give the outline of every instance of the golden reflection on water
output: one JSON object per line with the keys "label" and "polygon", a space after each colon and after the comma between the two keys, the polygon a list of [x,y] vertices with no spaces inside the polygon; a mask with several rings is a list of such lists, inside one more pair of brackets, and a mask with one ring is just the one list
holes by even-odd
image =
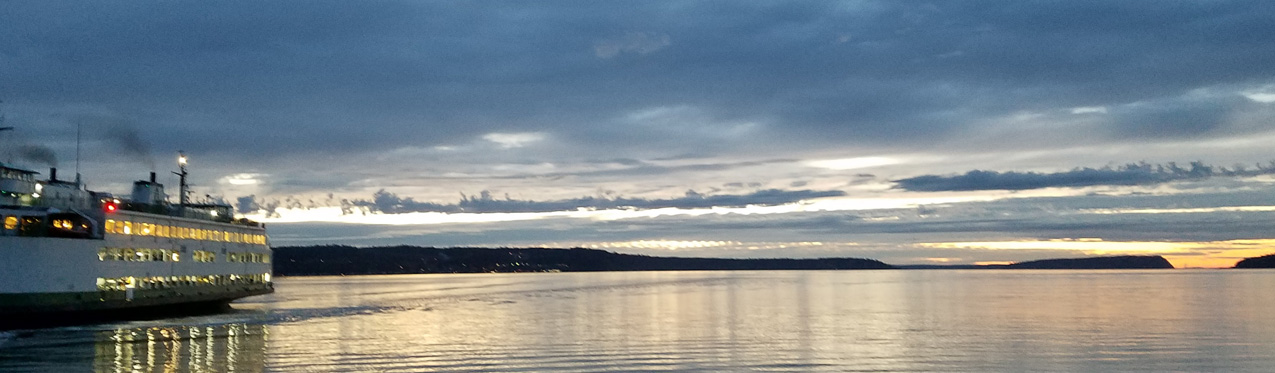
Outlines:
{"label": "golden reflection on water", "polygon": [[1087,255],[1161,255],[1169,261],[1177,268],[1228,268],[1245,258],[1267,255],[1275,251],[1275,239],[1248,239],[1216,241],[1110,241],[1094,238],[1072,238],[1066,239],[967,242],[941,242],[919,243],[915,246],[925,248],[959,249],[1008,250],[1058,250],[1083,252]]}
{"label": "golden reflection on water", "polygon": [[[1261,290],[1271,275],[1262,272],[1124,271],[810,271],[806,272],[696,272],[426,276],[343,278],[344,283],[326,291],[330,298],[308,307],[356,308],[394,298],[396,307],[276,325],[272,328],[270,368],[285,371],[339,371],[353,366],[372,371],[598,371],[603,370],[672,371],[843,371],[848,369],[887,371],[998,371],[1247,370],[1273,362],[1270,357],[1256,352],[1275,347],[1275,325],[1260,314],[1275,305]],[[402,298],[405,293],[420,296],[416,302]],[[326,279],[290,279],[300,283]]]}
{"label": "golden reflection on water", "polygon": [[93,371],[101,373],[117,373],[143,371],[168,372],[262,372],[264,368],[268,331],[265,325],[235,323],[230,324],[203,326],[175,326],[140,328],[123,328],[96,332],[96,338]]}
{"label": "golden reflection on water", "polygon": [[1268,296],[1275,272],[1251,270],[1209,271],[1033,271],[1029,270],[889,271],[781,271],[501,274],[319,277],[280,279],[277,293],[236,304],[256,311],[152,322],[158,326],[91,329],[58,329],[0,334],[0,370],[128,372],[391,371],[793,371],[1269,371],[1275,364],[1275,319],[1268,317],[1275,298]]}

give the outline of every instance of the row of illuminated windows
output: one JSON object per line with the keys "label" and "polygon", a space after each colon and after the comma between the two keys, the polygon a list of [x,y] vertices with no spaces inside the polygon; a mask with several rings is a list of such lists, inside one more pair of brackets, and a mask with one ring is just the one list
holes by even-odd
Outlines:
{"label": "row of illuminated windows", "polygon": [[195,228],[148,223],[107,219],[105,226],[106,233],[185,239],[206,240],[220,242],[243,243],[266,245],[266,235]]}
{"label": "row of illuminated windows", "polygon": [[0,235],[11,235],[15,234],[28,235],[35,234],[41,230],[44,224],[44,218],[39,216],[19,216],[7,215],[3,217],[3,230]]}
{"label": "row of illuminated windows", "polygon": [[270,263],[270,256],[267,254],[243,252],[244,253],[238,253],[232,252],[227,255],[228,262],[257,263]]}
{"label": "row of illuminated windows", "polygon": [[96,283],[98,291],[123,291],[131,288],[142,289],[163,289],[202,286],[234,285],[251,284],[263,284],[271,282],[271,276],[268,272],[263,274],[241,275],[176,276],[127,277],[111,278],[97,278]]}
{"label": "row of illuminated windows", "polygon": [[[125,248],[101,248],[98,253],[99,261],[162,262],[179,262],[181,258],[181,253],[175,250],[163,249]],[[271,263],[269,254],[253,253],[230,253],[227,257],[228,262],[255,263]],[[199,250],[194,250],[191,256],[195,262],[215,262],[217,254],[211,251]]]}
{"label": "row of illuminated windows", "polygon": [[180,253],[174,250],[163,249],[107,248],[101,248],[98,252],[99,261],[119,261],[142,262],[176,262],[180,261],[181,257]]}

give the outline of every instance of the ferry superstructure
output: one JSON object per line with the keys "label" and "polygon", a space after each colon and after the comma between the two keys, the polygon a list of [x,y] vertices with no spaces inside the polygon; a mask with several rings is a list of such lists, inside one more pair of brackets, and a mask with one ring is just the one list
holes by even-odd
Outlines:
{"label": "ferry superstructure", "polygon": [[75,181],[57,180],[56,169],[51,169],[48,180],[37,180],[35,172],[0,163],[0,316],[54,314],[121,310],[197,304],[223,304],[239,298],[272,292],[271,252],[264,225],[236,218],[230,205],[190,203],[186,197],[186,156],[180,156],[182,187],[180,203],[170,204],[153,171],[149,179],[135,182],[130,200],[86,190],[77,176]]}

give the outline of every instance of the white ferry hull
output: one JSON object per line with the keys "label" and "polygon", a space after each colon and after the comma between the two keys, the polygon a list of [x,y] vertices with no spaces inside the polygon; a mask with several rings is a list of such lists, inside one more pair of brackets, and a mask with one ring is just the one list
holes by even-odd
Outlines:
{"label": "white ferry hull", "polygon": [[[84,312],[229,302],[244,297],[272,292],[270,251],[264,240],[264,229],[129,211],[119,211],[107,216],[110,222],[137,224],[137,229],[106,234],[101,239],[7,236],[0,237],[0,316],[33,315],[48,313]],[[143,223],[148,231],[160,227],[186,227],[203,229],[204,236],[179,237],[175,234],[141,233]],[[256,240],[242,239],[222,240],[226,233],[236,233],[241,237],[261,237]]]}

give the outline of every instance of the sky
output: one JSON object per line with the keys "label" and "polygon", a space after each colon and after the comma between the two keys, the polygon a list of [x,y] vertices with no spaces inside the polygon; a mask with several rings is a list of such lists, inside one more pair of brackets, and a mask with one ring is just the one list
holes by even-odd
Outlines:
{"label": "sky", "polygon": [[244,216],[267,222],[273,246],[311,244],[542,247],[587,247],[648,255],[718,257],[868,257],[894,264],[965,264],[1122,254],[1164,255],[1178,267],[1228,267],[1241,258],[1275,253],[1275,42],[1275,3],[1267,1],[730,1],[291,1],[12,1],[0,3],[0,107],[12,131],[0,132],[0,161],[43,172],[56,163],[65,179],[78,168],[89,188],[127,195],[131,183],[154,171],[174,191],[177,150],[189,155],[194,197],[232,203]]}

